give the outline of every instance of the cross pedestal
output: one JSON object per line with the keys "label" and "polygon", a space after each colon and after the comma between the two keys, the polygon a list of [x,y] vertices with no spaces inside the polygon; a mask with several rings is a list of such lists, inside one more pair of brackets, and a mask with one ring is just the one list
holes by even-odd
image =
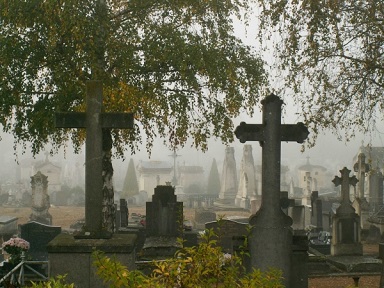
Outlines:
{"label": "cross pedestal", "polygon": [[243,122],[236,128],[235,133],[236,137],[243,143],[247,141],[259,141],[262,147],[262,199],[261,206],[257,213],[250,217],[250,224],[252,227],[249,243],[252,267],[260,269],[264,271],[271,267],[282,270],[283,274],[285,287],[291,287],[290,277],[291,271],[292,237],[292,219],[283,213],[280,204],[281,145],[281,141],[294,141],[301,143],[306,139],[309,133],[303,123],[281,125],[281,108],[283,101],[278,97],[272,94],[262,100],[263,110],[263,124],[247,124]]}
{"label": "cross pedestal", "polygon": [[110,131],[107,129],[129,129],[133,128],[133,114],[129,113],[103,113],[103,90],[101,81],[87,81],[86,112],[82,113],[71,112],[67,113],[56,113],[56,127],[61,128],[86,128],[86,141],[85,180],[85,225],[84,230],[79,237],[92,238],[96,239],[101,238],[109,238],[112,234],[103,222],[103,210],[109,209],[103,204],[105,194],[105,185],[104,180],[106,172],[103,169],[103,153],[107,152],[103,150],[103,143],[111,141],[110,139],[106,139],[106,135],[110,137]]}
{"label": "cross pedestal", "polygon": [[336,176],[332,181],[336,187],[341,185],[341,203],[332,219],[333,226],[332,227],[331,256],[347,255],[362,255],[363,251],[362,245],[360,241],[360,218],[356,213],[350,202],[350,185],[355,186],[358,181],[355,176],[349,177],[350,170],[345,167],[340,171],[341,177]]}

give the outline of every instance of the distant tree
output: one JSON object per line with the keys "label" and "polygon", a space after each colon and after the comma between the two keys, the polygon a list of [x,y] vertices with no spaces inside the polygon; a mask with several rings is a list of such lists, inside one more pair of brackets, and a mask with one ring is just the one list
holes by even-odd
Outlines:
{"label": "distant tree", "polygon": [[364,132],[373,132],[376,122],[384,120],[384,12],[384,0],[361,0],[326,1],[312,0],[304,1],[270,0],[257,0],[260,6],[259,25],[259,38],[268,54],[272,54],[277,59],[273,66],[274,70],[281,72],[276,77],[282,85],[279,94],[286,95],[293,94],[294,101],[301,106],[300,113],[311,130],[312,140],[323,130],[330,129],[340,138],[351,139],[357,130]]}
{"label": "distant tree", "polygon": [[210,1],[171,0],[167,1],[151,0],[106,0],[18,1],[0,0],[0,124],[3,130],[14,135],[17,143],[22,143],[36,154],[49,142],[55,149],[71,140],[78,149],[84,141],[84,133],[75,129],[56,129],[53,121],[55,112],[85,111],[85,87],[87,80],[99,80],[103,82],[105,111],[134,112],[136,125],[134,131],[111,130],[115,152],[121,156],[126,148],[134,152],[140,145],[144,134],[147,151],[151,149],[154,139],[160,137],[173,149],[184,145],[189,138],[195,147],[207,149],[207,139],[214,137],[226,142],[233,140],[233,119],[242,111],[252,113],[260,98],[265,95],[266,77],[263,63],[252,47],[244,44],[241,39],[235,36],[233,21],[237,18],[246,22],[250,2],[246,0]]}
{"label": "distant tree", "polygon": [[129,163],[126,175],[124,182],[122,193],[121,197],[126,199],[132,196],[139,194],[139,189],[137,177],[133,159],[131,158],[129,162]]}
{"label": "distant tree", "polygon": [[215,159],[213,159],[213,160],[210,171],[207,184],[207,192],[208,194],[219,195],[221,187],[220,180],[220,178],[218,170],[217,163]]}

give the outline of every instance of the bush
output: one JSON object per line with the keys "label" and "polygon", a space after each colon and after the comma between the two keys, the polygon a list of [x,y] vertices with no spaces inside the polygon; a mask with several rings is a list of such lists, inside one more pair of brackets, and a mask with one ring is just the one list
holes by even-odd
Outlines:
{"label": "bush", "polygon": [[218,237],[212,230],[206,230],[199,245],[194,247],[185,247],[176,253],[173,258],[162,261],[153,261],[154,268],[150,276],[145,275],[138,271],[130,271],[120,263],[114,259],[107,257],[101,252],[98,251],[93,253],[94,260],[93,265],[96,266],[98,276],[112,287],[139,287],[143,288],[194,287],[244,287],[277,288],[284,287],[282,284],[282,275],[281,271],[274,269],[264,272],[254,269],[252,273],[246,274],[243,267],[240,256],[234,255],[224,254],[221,248],[216,245]]}

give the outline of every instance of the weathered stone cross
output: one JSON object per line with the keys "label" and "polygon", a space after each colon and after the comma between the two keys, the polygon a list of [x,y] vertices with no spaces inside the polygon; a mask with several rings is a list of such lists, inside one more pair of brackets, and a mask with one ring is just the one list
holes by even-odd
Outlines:
{"label": "weathered stone cross", "polygon": [[86,137],[85,184],[85,219],[84,238],[107,238],[112,235],[103,228],[103,167],[102,157],[103,153],[103,129],[129,129],[133,128],[133,114],[129,113],[103,113],[103,90],[101,81],[87,81],[86,112],[78,112],[56,113],[56,128],[86,128]]}
{"label": "weathered stone cross", "polygon": [[283,101],[278,97],[273,94],[262,100],[263,110],[263,124],[247,124],[243,122],[236,128],[235,133],[236,137],[243,143],[247,141],[259,141],[262,147],[262,201],[260,209],[255,215],[251,216],[250,221],[252,227],[250,243],[251,261],[251,266],[265,271],[270,267],[274,267],[282,270],[286,288],[289,287],[289,282],[291,265],[290,260],[292,237],[292,232],[290,228],[292,224],[292,219],[283,213],[280,206],[281,141],[294,141],[301,143],[306,139],[309,133],[303,123],[281,125],[281,108]]}
{"label": "weathered stone cross", "polygon": [[345,214],[346,212],[349,213],[354,213],[355,211],[350,202],[350,185],[355,186],[359,180],[357,179],[355,175],[349,177],[351,170],[350,170],[345,167],[339,172],[341,173],[341,177],[335,176],[335,177],[332,181],[335,185],[335,187],[341,185],[341,204],[339,208],[337,210],[337,214],[339,210]]}

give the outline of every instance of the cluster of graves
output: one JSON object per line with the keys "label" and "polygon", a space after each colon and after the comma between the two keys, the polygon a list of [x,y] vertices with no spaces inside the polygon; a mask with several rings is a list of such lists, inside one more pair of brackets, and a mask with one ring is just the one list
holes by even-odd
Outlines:
{"label": "cluster of graves", "polygon": [[[236,137],[243,143],[247,141],[259,141],[262,147],[262,189],[260,204],[257,208],[252,200],[254,193],[249,174],[252,168],[249,147],[243,149],[249,155],[242,165],[243,180],[239,182],[246,190],[225,189],[220,193],[218,202],[226,206],[231,198],[235,204],[253,209],[251,217],[243,219],[228,219],[217,221],[213,210],[201,208],[196,210],[195,220],[196,227],[214,229],[221,236],[219,243],[225,252],[233,254],[241,250],[248,250],[243,262],[248,272],[253,268],[265,270],[272,266],[283,271],[283,284],[287,287],[308,287],[308,277],[323,275],[342,275],[357,278],[361,275],[380,274],[382,265],[380,259],[363,255],[361,238],[364,219],[363,204],[356,209],[351,203],[350,189],[363,181],[350,174],[350,170],[344,167],[332,181],[336,187],[342,187],[339,202],[328,222],[331,236],[323,233],[327,221],[323,221],[325,203],[314,190],[310,198],[311,208],[288,197],[288,192],[280,192],[281,156],[281,141],[295,141],[301,144],[309,134],[303,123],[281,125],[281,99],[271,94],[263,100],[263,124],[240,124],[235,131]],[[183,203],[177,199],[174,186],[161,184],[155,188],[151,201],[147,202],[145,226],[129,225],[127,200],[121,199],[118,210],[111,199],[110,192],[114,188],[106,185],[111,183],[111,174],[105,174],[102,155],[108,154],[102,144],[104,135],[103,128],[132,128],[132,115],[102,113],[102,88],[100,82],[92,81],[87,85],[87,113],[74,115],[60,114],[56,123],[58,127],[83,127],[87,129],[86,164],[85,219],[81,230],[71,233],[61,233],[60,227],[52,227],[50,213],[42,208],[46,205],[46,177],[38,172],[33,179],[33,189],[31,222],[21,226],[21,237],[31,242],[31,249],[37,249],[45,255],[33,257],[44,257],[49,260],[50,276],[67,274],[67,280],[79,287],[106,287],[95,274],[91,254],[96,249],[104,251],[107,256],[112,255],[130,269],[142,269],[145,273],[148,261],[170,257],[181,247],[177,237],[184,236],[186,245],[198,245],[198,230],[185,231],[183,216]],[[308,240],[307,221],[318,233],[318,238],[322,243]],[[14,225],[14,219],[3,219],[6,225]],[[321,249],[320,245],[329,245],[329,253]],[[224,187],[235,187],[229,178]],[[248,238],[248,247],[243,246],[244,238]],[[228,163],[233,161],[228,148]],[[356,202],[362,202],[363,197],[356,197]],[[89,121],[85,119],[103,119],[103,121]],[[70,120],[72,116],[78,117],[76,121]]]}

